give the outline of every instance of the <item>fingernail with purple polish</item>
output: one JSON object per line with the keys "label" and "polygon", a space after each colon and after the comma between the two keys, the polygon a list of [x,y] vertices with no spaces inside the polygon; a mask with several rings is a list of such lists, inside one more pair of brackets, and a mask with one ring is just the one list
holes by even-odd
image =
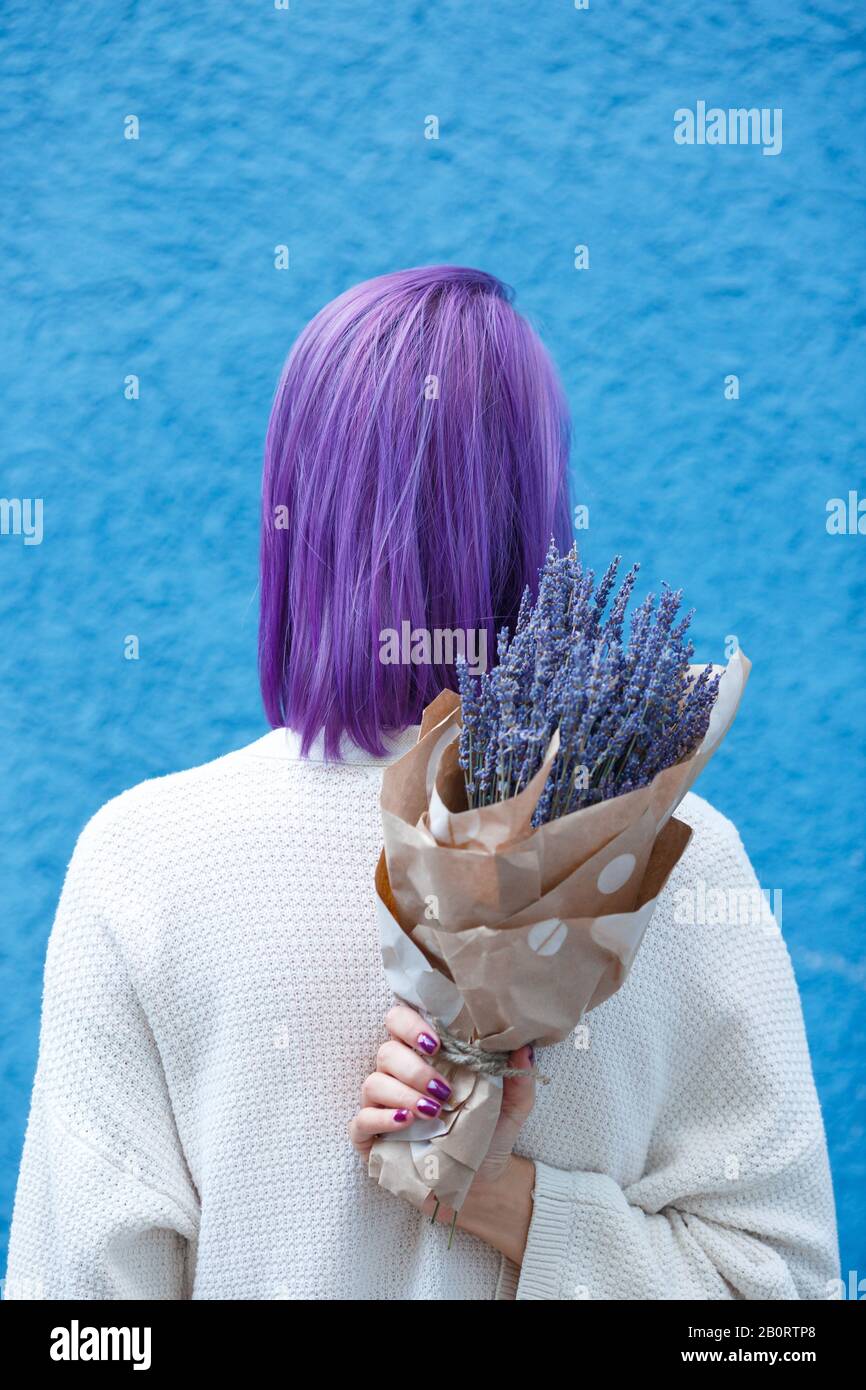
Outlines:
{"label": "fingernail with purple polish", "polygon": [[421,1099],[416,1105],[416,1110],[425,1115],[425,1116],[434,1117],[438,1115],[440,1111],[440,1107],[439,1103],[433,1100]]}
{"label": "fingernail with purple polish", "polygon": [[441,1101],[445,1101],[451,1096],[451,1088],[444,1082],[435,1078],[427,1084],[426,1091]]}
{"label": "fingernail with purple polish", "polygon": [[428,1055],[432,1055],[437,1051],[439,1044],[437,1039],[429,1034],[423,1032],[417,1036],[416,1044],[419,1049]]}
{"label": "fingernail with purple polish", "polygon": [[535,1052],[534,1047],[530,1045],[529,1050],[529,1060],[530,1066],[534,1066],[535,1062]]}
{"label": "fingernail with purple polish", "polygon": [[399,1109],[394,1111],[394,1120],[399,1123],[404,1123],[409,1117],[410,1112],[405,1109]]}

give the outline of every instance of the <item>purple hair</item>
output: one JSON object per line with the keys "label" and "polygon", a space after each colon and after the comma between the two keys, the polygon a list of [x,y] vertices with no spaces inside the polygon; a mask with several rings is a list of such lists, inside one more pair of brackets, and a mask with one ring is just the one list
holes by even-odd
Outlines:
{"label": "purple hair", "polygon": [[376,757],[385,754],[384,737],[419,721],[424,706],[445,687],[457,687],[452,665],[382,664],[380,634],[408,620],[413,629],[485,629],[490,653],[501,624],[514,624],[524,586],[534,589],[551,535],[563,549],[571,537],[567,472],[569,437],[568,409],[549,356],[531,327],[511,306],[512,292],[492,275],[463,267],[437,266],[400,271],[361,283],[325,306],[303,330],[289,354],[276,392],[266,438],[262,507],[259,667],[264,706],[272,726],[286,725],[300,734],[302,754],[323,731],[325,757],[338,759],[344,735]]}

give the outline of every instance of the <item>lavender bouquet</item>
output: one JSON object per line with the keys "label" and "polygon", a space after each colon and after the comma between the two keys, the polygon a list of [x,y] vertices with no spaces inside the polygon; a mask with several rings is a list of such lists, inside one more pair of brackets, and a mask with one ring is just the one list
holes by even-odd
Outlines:
{"label": "lavender bouquet", "polygon": [[499,635],[497,667],[478,678],[459,668],[459,693],[444,691],[425,709],[417,745],[384,771],[381,800],[384,846],[376,877],[383,964],[392,990],[428,1018],[444,1043],[436,1064],[447,1075],[453,1094],[436,1119],[420,1120],[375,1142],[368,1168],[381,1185],[421,1207],[430,1193],[457,1212],[486,1153],[498,1118],[509,1053],[527,1043],[555,1044],[623,984],[667,879],[686,848],[692,831],[672,814],[725,735],[736,712],[751,664],[738,650],[725,668],[691,665],[690,613],[680,618],[681,593],[667,588],[637,606],[624,637],[625,617],[638,566],[616,587],[619,561],[615,559],[596,588],[593,572],[583,572],[576,549],[561,557],[551,544],[534,602],[525,594],[514,633]]}
{"label": "lavender bouquet", "polygon": [[478,678],[469,674],[465,659],[457,663],[463,715],[459,751],[468,807],[479,808],[517,795],[536,774],[555,731],[559,729],[559,750],[532,817],[533,826],[649,784],[657,774],[697,749],[707,730],[721,675],[710,664],[694,678],[689,665],[694,646],[684,640],[694,609],[675,626],[683,595],[665,585],[656,611],[654,595],[649,594],[631,618],[629,639],[623,640],[624,617],[640,565],[635,564],[621,584],[606,618],[604,614],[615,585],[621,556],[615,557],[596,590],[594,571],[583,572],[576,546],[562,558],[551,540],[534,605],[528,588],[524,594],[513,638],[506,627],[499,633],[496,668]]}

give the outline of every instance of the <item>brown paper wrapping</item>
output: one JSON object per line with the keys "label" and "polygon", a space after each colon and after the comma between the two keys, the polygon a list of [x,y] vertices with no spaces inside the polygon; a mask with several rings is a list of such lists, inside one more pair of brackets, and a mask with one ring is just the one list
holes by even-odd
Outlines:
{"label": "brown paper wrapping", "polygon": [[[384,772],[381,798],[385,847],[375,873],[383,960],[394,994],[467,1040],[496,1051],[561,1042],[589,1011],[611,996],[624,982],[665,883],[686,848],[692,831],[672,814],[725,735],[735,715],[751,666],[739,650],[724,669],[706,737],[691,758],[661,772],[649,786],[578,811],[532,830],[531,817],[559,745],[555,734],[539,773],[515,799],[478,810],[467,809],[462,774],[458,764],[459,696],[446,690],[425,709],[417,745]],[[488,1149],[500,1112],[502,1081],[447,1062],[436,1061],[454,1091],[437,1120],[415,1120],[407,1129],[377,1139],[369,1157],[369,1171],[383,1187],[420,1207],[432,1191],[443,1205],[458,1210]]]}

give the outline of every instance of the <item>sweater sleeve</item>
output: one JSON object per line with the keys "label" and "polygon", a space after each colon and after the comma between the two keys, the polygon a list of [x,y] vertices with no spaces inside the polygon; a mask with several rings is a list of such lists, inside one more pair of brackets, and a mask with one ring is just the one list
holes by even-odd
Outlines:
{"label": "sweater sleeve", "polygon": [[[122,865],[112,853],[112,802],[82,832],[69,866],[46,953],[38,1060],[14,1205],[4,1297],[10,1299],[156,1300],[189,1298],[199,1210],[198,1199],[180,1145],[159,1052],[110,921],[101,903],[114,900]],[[102,891],[109,881],[116,890],[109,895]]]}
{"label": "sweater sleeve", "polygon": [[[839,1268],[834,1202],[823,1124],[813,1078],[799,996],[788,952],[735,828],[715,812],[716,824],[671,886],[682,906],[665,924],[662,948],[678,966],[668,972],[666,998],[653,1001],[661,1020],[660,1047],[668,1051],[669,1080],[640,1177],[624,1186],[604,1172],[569,1172],[537,1161],[532,1218],[522,1267],[503,1271],[502,1286],[518,1299],[715,1300],[826,1299]],[[702,908],[688,918],[699,893]],[[706,906],[715,903],[717,923]],[[743,904],[753,905],[744,922]]]}

